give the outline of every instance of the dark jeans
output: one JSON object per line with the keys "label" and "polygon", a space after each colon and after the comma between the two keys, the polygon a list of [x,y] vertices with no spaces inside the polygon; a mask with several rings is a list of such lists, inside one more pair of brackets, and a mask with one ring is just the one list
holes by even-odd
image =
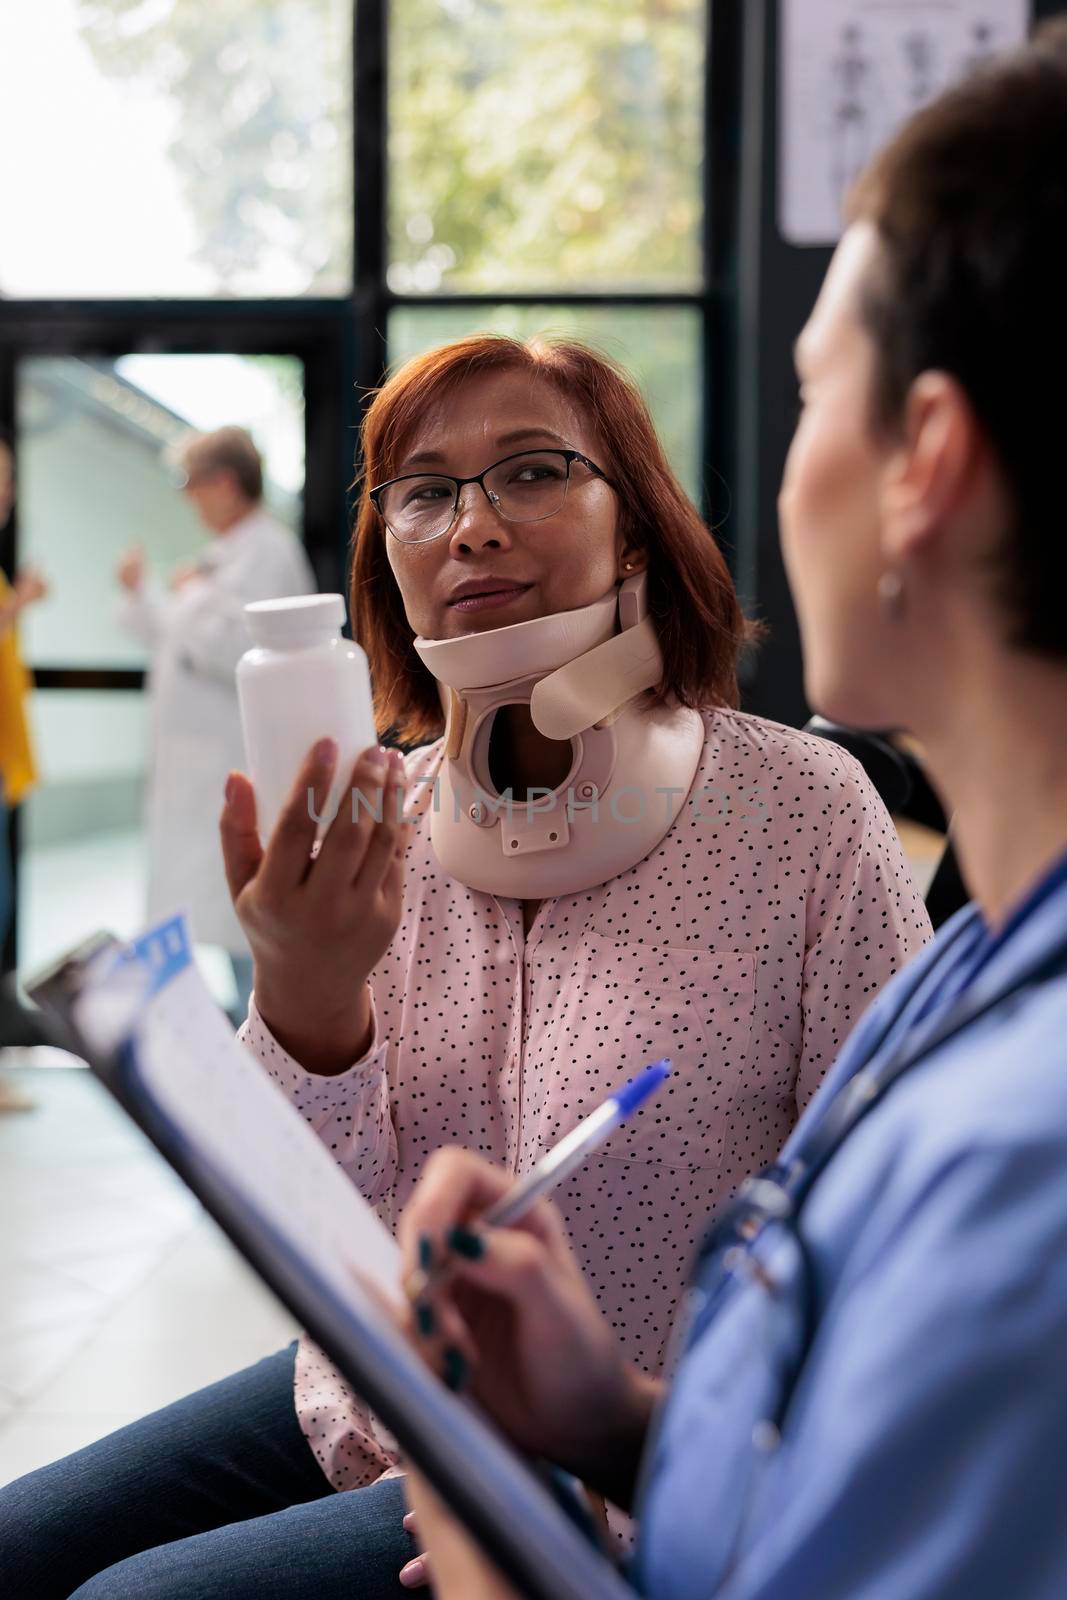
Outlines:
{"label": "dark jeans", "polygon": [[284,1600],[390,1600],[409,1593],[396,1580],[400,1568],[416,1551],[401,1524],[405,1509],[399,1480],[341,1494],[332,1491],[300,1430],[293,1406],[294,1346],[0,1489],[0,1594],[7,1600]]}

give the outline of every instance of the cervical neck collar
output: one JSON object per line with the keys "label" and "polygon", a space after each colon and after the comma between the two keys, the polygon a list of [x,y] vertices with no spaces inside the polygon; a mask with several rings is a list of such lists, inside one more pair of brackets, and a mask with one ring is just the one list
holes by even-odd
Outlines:
{"label": "cervical neck collar", "polygon": [[[586,607],[455,639],[414,641],[416,652],[439,683],[447,717],[441,766],[433,796],[430,839],[442,869],[470,888],[525,900],[577,892],[605,882],[645,858],[669,830],[691,787],[704,744],[703,721],[697,712],[671,704],[649,708],[641,696],[661,681],[663,663],[653,624],[646,614],[646,578],[641,573]],[[548,738],[571,743],[571,769],[558,788],[532,788],[522,800],[498,791],[489,773],[489,746],[495,714],[507,705],[527,705],[535,727]]]}

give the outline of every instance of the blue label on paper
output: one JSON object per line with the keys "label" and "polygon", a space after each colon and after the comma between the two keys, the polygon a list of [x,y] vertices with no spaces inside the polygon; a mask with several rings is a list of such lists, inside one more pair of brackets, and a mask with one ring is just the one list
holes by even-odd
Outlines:
{"label": "blue label on paper", "polygon": [[192,963],[192,953],[187,923],[183,915],[179,914],[150,929],[133,941],[130,950],[131,958],[138,960],[147,970],[151,978],[150,994],[154,995]]}

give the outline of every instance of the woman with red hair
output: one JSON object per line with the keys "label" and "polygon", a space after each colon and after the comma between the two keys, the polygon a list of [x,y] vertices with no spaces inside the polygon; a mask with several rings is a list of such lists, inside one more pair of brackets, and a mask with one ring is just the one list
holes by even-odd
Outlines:
{"label": "woman with red hair", "polygon": [[[258,843],[251,785],[237,774],[229,782],[222,832],[232,894],[255,956],[255,993],[244,1038],[382,1217],[394,1226],[430,1153],[453,1142],[520,1173],[647,1060],[670,1057],[666,1090],[557,1194],[570,1239],[629,1358],[658,1373],[689,1257],[715,1208],[780,1146],[862,1008],[929,932],[890,821],[859,767],[837,747],[738,711],[736,664],[747,631],[723,556],[671,471],[637,389],[603,357],[577,344],[474,337],[414,359],[386,383],[367,412],[350,596],[354,631],[371,660],[379,728],[411,753],[365,752],[351,783],[370,804],[341,809],[312,860],[316,824],[304,797],[327,793],[337,752],[327,742],[312,753],[265,852]],[[45,1528],[54,1496],[64,1504],[63,1595],[188,1595],[191,1571],[210,1573],[213,1594],[392,1595],[408,1555],[393,1443],[308,1342],[147,1420],[49,1470],[35,1492],[34,1524]],[[464,1381],[461,1355],[451,1351],[450,1381]]]}

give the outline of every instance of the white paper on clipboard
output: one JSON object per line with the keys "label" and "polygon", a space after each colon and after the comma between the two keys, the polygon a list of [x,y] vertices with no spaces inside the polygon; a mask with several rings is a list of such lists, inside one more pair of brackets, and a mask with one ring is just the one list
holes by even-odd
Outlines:
{"label": "white paper on clipboard", "polygon": [[847,190],[874,153],[905,119],[948,86],[1024,39],[1030,26],[1030,0],[779,0],[778,228],[788,243],[805,246],[834,244],[842,232],[842,206]]}

